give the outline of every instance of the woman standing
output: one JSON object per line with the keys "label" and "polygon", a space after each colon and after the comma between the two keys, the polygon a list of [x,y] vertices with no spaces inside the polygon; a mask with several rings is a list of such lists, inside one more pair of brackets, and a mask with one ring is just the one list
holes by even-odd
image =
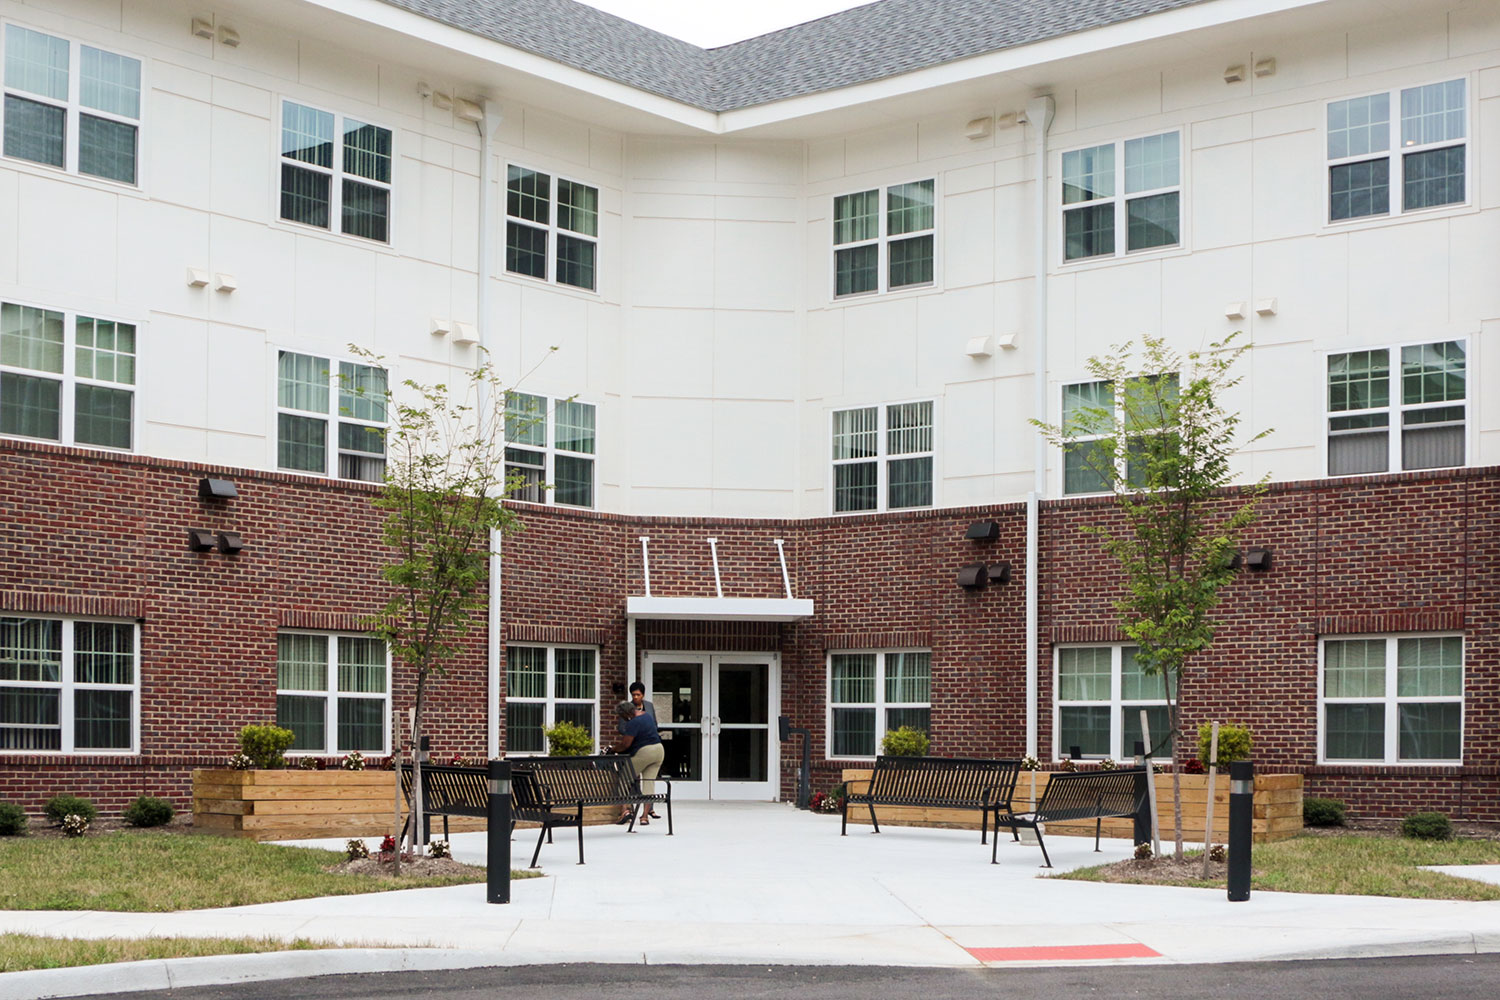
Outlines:
{"label": "woman standing", "polygon": [[[642,790],[645,795],[654,794],[654,782],[664,759],[664,748],[654,719],[633,701],[627,700],[618,704],[617,713],[621,721],[621,738],[612,749],[615,753],[629,753],[633,768],[641,780]],[[633,812],[627,808],[616,822],[620,824],[628,822]],[[649,825],[650,812],[641,816],[640,825]]]}

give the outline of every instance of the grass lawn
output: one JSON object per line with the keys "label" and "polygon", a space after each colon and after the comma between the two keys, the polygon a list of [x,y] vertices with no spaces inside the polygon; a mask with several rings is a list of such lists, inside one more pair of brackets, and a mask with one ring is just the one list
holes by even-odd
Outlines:
{"label": "grass lawn", "polygon": [[226,939],[204,938],[122,939],[61,939],[25,934],[0,934],[0,973],[158,959],[319,949],[340,946],[302,939],[288,942],[270,938],[240,938]]}
{"label": "grass lawn", "polygon": [[[444,877],[392,879],[330,873],[323,870],[344,860],[342,852],[286,847],[221,837],[137,832],[121,832],[78,839],[10,837],[0,838],[0,910],[87,910],[154,912],[234,906],[304,898],[483,882],[483,869]],[[512,878],[531,878],[538,873],[516,871]]]}
{"label": "grass lawn", "polygon": [[[1334,836],[1303,836],[1287,841],[1255,845],[1252,854],[1252,890],[1482,901],[1500,900],[1500,886],[1434,872],[1420,870],[1419,866],[1500,863],[1500,841],[1481,840],[1427,841],[1403,838],[1351,834]],[[1144,870],[1141,878],[1132,878],[1126,864],[1088,868],[1053,877],[1095,881],[1154,881]],[[1197,881],[1184,884],[1223,889],[1223,881]]]}

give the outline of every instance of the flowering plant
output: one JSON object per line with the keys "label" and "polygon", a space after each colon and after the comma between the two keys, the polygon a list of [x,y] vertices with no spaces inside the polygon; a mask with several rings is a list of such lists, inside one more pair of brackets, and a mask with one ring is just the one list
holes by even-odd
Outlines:
{"label": "flowering plant", "polygon": [[382,840],[379,849],[380,852],[385,853],[394,852],[396,846],[396,842],[394,837],[390,835],[386,835]]}
{"label": "flowering plant", "polygon": [[352,771],[361,771],[365,769],[365,759],[361,753],[357,751],[352,751],[343,758],[342,763],[342,769]]}
{"label": "flowering plant", "polygon": [[1041,765],[1039,760],[1035,755],[1027,754],[1020,759],[1019,766],[1020,770],[1025,771],[1036,771],[1040,769]]}
{"label": "flowering plant", "polygon": [[452,858],[451,849],[448,841],[438,840],[429,842],[428,849],[430,857],[435,859]]}
{"label": "flowering plant", "polygon": [[1070,758],[1063,758],[1059,764],[1059,770],[1066,772],[1074,772],[1078,770],[1076,762]]}
{"label": "flowering plant", "polygon": [[1191,757],[1182,761],[1179,766],[1181,772],[1187,774],[1203,774],[1206,770],[1201,760]]}
{"label": "flowering plant", "polygon": [[1134,851],[1134,855],[1135,860],[1150,860],[1153,856],[1152,844],[1148,843],[1140,843],[1135,845]]}
{"label": "flowering plant", "polygon": [[227,758],[226,762],[228,767],[235,770],[248,770],[252,769],[254,765],[252,759],[247,755],[243,753],[235,753]]}
{"label": "flowering plant", "polygon": [[78,838],[83,837],[90,825],[89,820],[85,817],[75,813],[70,813],[64,817],[61,826],[62,831],[68,838]]}
{"label": "flowering plant", "polygon": [[1099,762],[1099,769],[1105,771],[1109,771],[1117,769],[1118,765],[1116,761],[1111,758],[1107,757]]}
{"label": "flowering plant", "polygon": [[323,770],[326,766],[322,758],[311,756],[303,756],[297,759],[297,767],[304,770]]}
{"label": "flowering plant", "polygon": [[369,854],[368,847],[363,839],[358,838],[350,839],[346,842],[346,856],[349,861],[368,858]]}

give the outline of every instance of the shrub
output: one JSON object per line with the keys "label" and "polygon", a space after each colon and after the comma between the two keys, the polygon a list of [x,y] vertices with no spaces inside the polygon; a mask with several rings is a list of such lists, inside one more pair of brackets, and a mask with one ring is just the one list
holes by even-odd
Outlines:
{"label": "shrub", "polygon": [[1212,728],[1211,723],[1203,723],[1199,728],[1199,755],[1202,762],[1215,764],[1220,768],[1226,768],[1232,761],[1248,759],[1252,756],[1252,739],[1248,728],[1232,723],[1219,724],[1218,761],[1211,760]]}
{"label": "shrub", "polygon": [[58,795],[49,800],[44,809],[45,814],[55,824],[61,825],[69,814],[80,816],[89,824],[97,818],[97,809],[88,799],[70,795]]}
{"label": "shrub", "polygon": [[1453,830],[1451,822],[1445,814],[1438,812],[1423,812],[1410,815],[1402,821],[1401,830],[1403,836],[1416,839],[1441,840],[1449,840],[1453,838]]}
{"label": "shrub", "polygon": [[250,758],[254,767],[261,769],[278,769],[286,766],[284,752],[292,747],[295,737],[293,731],[271,724],[261,725],[247,725],[242,728],[239,737],[242,754]]}
{"label": "shrub", "polygon": [[1315,827],[1333,827],[1346,825],[1346,806],[1341,800],[1311,797],[1304,799],[1303,812],[1304,825]]}
{"label": "shrub", "polygon": [[902,726],[895,730],[887,732],[881,741],[881,751],[883,755],[906,757],[924,757],[930,749],[930,739],[924,731],[907,726]]}
{"label": "shrub", "polygon": [[20,806],[10,802],[0,802],[0,836],[8,836],[23,835],[27,832],[28,820],[26,813]]}
{"label": "shrub", "polygon": [[368,858],[369,852],[368,847],[363,839],[357,838],[347,840],[345,853],[347,860],[351,861]]}
{"label": "shrub", "polygon": [[81,815],[70,813],[64,817],[61,823],[62,832],[69,838],[80,838],[88,831],[91,820]]}
{"label": "shrub", "polygon": [[126,823],[138,827],[155,827],[165,825],[171,821],[175,813],[175,809],[167,800],[157,797],[141,795],[124,811],[123,818]]}
{"label": "shrub", "polygon": [[549,756],[558,757],[586,756],[593,750],[593,740],[587,730],[577,724],[564,720],[545,730],[545,734],[549,749]]}

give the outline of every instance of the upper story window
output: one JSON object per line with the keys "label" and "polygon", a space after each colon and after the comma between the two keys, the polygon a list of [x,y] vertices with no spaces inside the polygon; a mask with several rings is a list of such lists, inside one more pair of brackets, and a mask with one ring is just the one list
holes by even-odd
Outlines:
{"label": "upper story window", "polygon": [[932,506],[933,500],[933,400],[832,411],[832,463],[834,512],[871,511]]}
{"label": "upper story window", "polygon": [[598,188],[521,167],[509,165],[507,183],[506,271],[593,291],[597,290]]}
{"label": "upper story window", "polygon": [[1464,694],[1464,644],[1461,636],[1421,636],[1326,639],[1323,643],[1321,685],[1322,713],[1322,760],[1375,763],[1461,762]]}
{"label": "upper story window", "polygon": [[928,179],[834,197],[833,215],[835,297],[894,290],[934,283],[935,210],[934,205],[934,180]]}
{"label": "upper story window", "polygon": [[560,722],[572,722],[598,738],[598,676],[597,651],[591,648],[511,646],[506,648],[505,748],[511,754],[547,753],[545,730]]}
{"label": "upper story window", "polygon": [[0,301],[0,434],[127,450],[132,447],[136,368],[136,328],[133,324]]}
{"label": "upper story window", "polygon": [[1098,646],[1094,647],[1065,647],[1056,649],[1056,680],[1054,691],[1056,722],[1054,729],[1057,757],[1071,754],[1075,746],[1083,756],[1123,758],[1133,755],[1135,742],[1144,742],[1140,716],[1145,711],[1153,745],[1160,745],[1169,732],[1168,711],[1165,701],[1167,680],[1161,675],[1147,676],[1136,661],[1137,646]]}
{"label": "upper story window", "polygon": [[829,757],[875,757],[885,733],[907,726],[931,734],[931,651],[905,651],[832,653],[829,657]]}
{"label": "upper story window", "polygon": [[[1117,397],[1115,384],[1106,380],[1072,384],[1063,386],[1062,424],[1070,436],[1063,450],[1063,491],[1065,495],[1111,492],[1116,479],[1123,474],[1128,484],[1138,488],[1146,485],[1146,469],[1140,460],[1141,442],[1145,435],[1162,432],[1164,409],[1171,406],[1178,393],[1178,374],[1170,373],[1127,382],[1126,394]],[[1120,428],[1126,433],[1122,454],[1109,455],[1106,450],[1108,438]]]}
{"label": "upper story window", "polygon": [[[1327,359],[1328,399],[1328,473],[1337,476],[1464,466],[1466,459],[1466,349],[1460,340],[1331,354]],[[1392,392],[1392,368],[1399,362],[1399,385]]]}
{"label": "upper story window", "polygon": [[364,635],[337,635],[283,632],[278,635],[277,676],[277,724],[292,731],[295,737],[290,751],[295,754],[340,755],[352,752],[388,754],[389,676],[387,649],[384,640]]}
{"label": "upper story window", "polygon": [[0,616],[0,752],[135,753],[139,698],[137,628],[130,623],[34,617]]}
{"label": "upper story window", "polygon": [[[1464,202],[1467,197],[1467,117],[1466,80],[1460,79],[1332,102],[1327,107],[1327,154],[1329,166],[1329,220],[1333,222],[1373,216],[1384,216]],[[1399,107],[1399,117],[1391,112]]]}
{"label": "upper story window", "polygon": [[351,117],[283,100],[281,156],[280,215],[282,219],[380,242],[389,242],[390,203],[392,178],[392,131]]}
{"label": "upper story window", "polygon": [[506,437],[505,460],[507,477],[514,485],[509,495],[511,499],[592,508],[594,501],[596,433],[596,406],[569,399],[551,400],[547,397],[512,391],[506,396]]}
{"label": "upper story window", "polygon": [[334,369],[329,359],[284,351],[278,351],[277,426],[277,468],[370,482],[383,482],[386,462],[385,431],[386,424],[387,374],[383,368],[342,361]]}
{"label": "upper story window", "polygon": [[[1064,261],[1115,256],[1135,251],[1177,246],[1181,241],[1181,133],[1174,131],[1071,151],[1062,155],[1062,190]],[[1124,240],[1116,234],[1124,230]]]}
{"label": "upper story window", "polygon": [[4,54],[3,155],[63,169],[69,172],[133,184],[137,183],[141,105],[141,61],[10,23],[5,26]]}

